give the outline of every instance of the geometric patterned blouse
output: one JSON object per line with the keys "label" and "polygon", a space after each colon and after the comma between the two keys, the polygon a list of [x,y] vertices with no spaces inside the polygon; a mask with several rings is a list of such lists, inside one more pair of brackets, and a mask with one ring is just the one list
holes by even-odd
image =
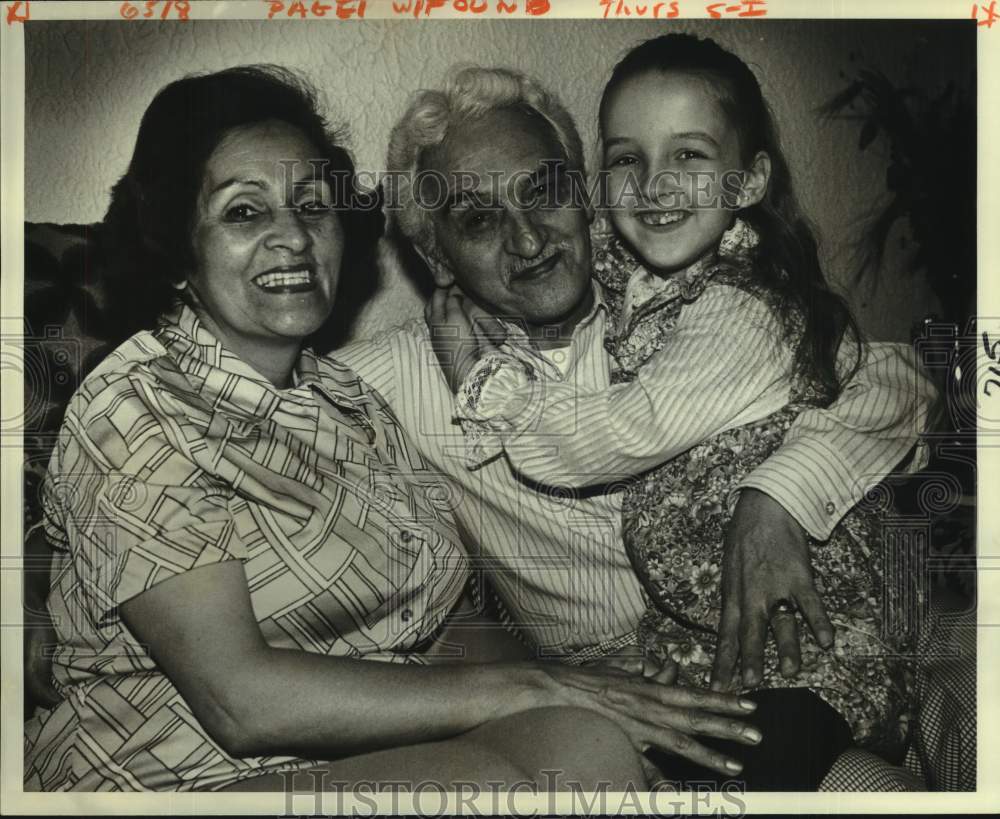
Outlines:
{"label": "geometric patterned blouse", "polygon": [[281,391],[224,348],[187,307],[177,304],[154,331],[135,334],[93,371],[71,400],[51,463],[44,495],[46,532],[55,550],[48,604],[59,636],[52,672],[64,700],[52,710],[39,710],[26,726],[25,787],[31,790],[179,790],[220,787],[254,774],[307,767],[316,761],[277,756],[233,759],[203,731],[181,696],[122,622],[117,605],[169,578],[196,567],[233,559],[243,562],[256,619],[268,645],[335,656],[415,663],[460,596],[468,576],[467,561],[452,521],[444,479],[423,463],[381,396],[338,362],[303,351],[292,388]]}

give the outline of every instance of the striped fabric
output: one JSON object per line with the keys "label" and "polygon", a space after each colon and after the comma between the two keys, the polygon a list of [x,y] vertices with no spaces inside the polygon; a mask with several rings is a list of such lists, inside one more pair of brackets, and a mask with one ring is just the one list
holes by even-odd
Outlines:
{"label": "striped fabric", "polygon": [[[453,480],[451,503],[465,539],[479,566],[488,571],[506,606],[546,656],[564,656],[630,633],[646,607],[621,543],[621,492],[614,482],[600,489],[548,488],[514,474],[505,459],[494,459],[475,471],[465,468],[466,444],[461,428],[452,421],[454,399],[438,367],[426,327],[421,320],[343,349],[336,354],[384,394],[428,462]],[[824,539],[845,511],[860,499],[865,484],[857,478],[891,471],[914,443],[932,397],[932,386],[915,375],[914,365],[898,345],[876,344],[848,389],[831,409],[804,412],[795,422],[782,448],[744,482],[774,497],[817,538]],[[604,407],[592,417],[583,409],[552,420],[557,436],[531,452],[550,461],[543,475],[560,474],[562,487],[596,474],[609,475],[603,463],[616,443],[617,421]],[[607,313],[597,287],[594,308],[561,351],[569,360],[558,363],[557,386],[567,397],[606,391],[610,384],[610,360],[603,346]],[[719,360],[735,363],[743,354],[728,329],[722,336],[704,334],[670,362],[677,372],[673,379],[696,383],[706,368],[722,370]],[[688,388],[684,404],[673,400],[665,390],[655,400],[669,402],[675,415],[667,430],[683,428],[716,405],[748,406],[749,398],[739,395],[741,378],[700,391]],[[577,456],[570,475],[564,463],[564,442],[573,442]],[[646,418],[637,425],[641,438],[656,435]],[[627,476],[635,473],[629,460],[614,464]]]}
{"label": "striped fabric", "polygon": [[[451,477],[450,503],[476,570],[488,572],[493,586],[522,629],[533,639],[541,656],[562,656],[632,631],[646,606],[621,542],[621,491],[604,493],[546,492],[518,481],[504,462],[496,461],[473,473],[465,467],[465,442],[461,428],[452,423],[453,396],[440,371],[423,320],[335,351],[338,358],[360,374],[386,398],[429,466]],[[573,345],[562,352],[572,359],[569,378],[582,384],[607,383],[609,372],[603,345],[603,308],[596,308],[577,330]]]}
{"label": "striped fabric", "polygon": [[917,689],[920,705],[914,732],[914,741],[909,750],[906,763],[910,769],[924,771],[930,791],[975,791],[977,786],[977,629],[976,608],[974,604],[963,611],[932,609],[918,648]]}
{"label": "striped fabric", "polygon": [[[764,418],[789,403],[792,352],[782,343],[782,327],[765,303],[748,299],[733,287],[712,287],[682,311],[667,347],[654,354],[630,383],[600,386],[573,384],[540,360],[533,371],[522,364],[523,351],[507,350],[482,358],[469,374],[456,402],[456,413],[470,429],[494,430],[514,470],[545,485],[584,487],[623,475],[642,474],[714,435]],[[930,381],[916,377],[900,345],[880,344],[867,347],[865,366],[830,411],[816,409],[805,412],[788,433],[784,456],[743,483],[775,495],[816,539],[824,540],[844,514],[911,451],[925,425],[934,394]],[[497,453],[477,440],[477,463]]]}
{"label": "striped fabric", "polygon": [[916,680],[919,704],[913,728],[913,739],[902,766],[894,766],[867,752],[855,749],[840,756],[821,784],[820,791],[866,792],[881,791],[917,791],[974,792],[977,781],[976,610],[974,606],[958,611],[935,604],[922,628],[918,648]]}
{"label": "striped fabric", "polygon": [[880,757],[868,751],[857,748],[853,748],[840,755],[817,789],[822,792],[906,792],[927,790],[926,784],[921,777],[907,767],[891,765]]}
{"label": "striped fabric", "polygon": [[420,662],[413,650],[431,636],[457,601],[468,578],[468,565],[446,507],[440,504],[442,481],[418,455],[379,395],[342,364],[303,353],[294,388],[280,391],[224,349],[185,306],[166,318],[156,332],[139,333],[114,352],[86,380],[71,402],[51,466],[46,495],[46,531],[57,548],[49,604],[59,639],[52,670],[65,701],[26,723],[25,788],[51,790],[179,790],[219,787],[262,772],[304,767],[312,762],[286,757],[232,759],[207,736],[182,698],[123,624],[117,606],[154,585],[193,568],[235,558],[244,564],[253,608],[264,637],[271,646],[348,657]]}

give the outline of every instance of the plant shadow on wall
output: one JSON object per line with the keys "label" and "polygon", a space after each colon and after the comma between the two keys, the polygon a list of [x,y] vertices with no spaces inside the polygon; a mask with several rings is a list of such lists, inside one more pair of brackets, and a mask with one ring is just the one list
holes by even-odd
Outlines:
{"label": "plant shadow on wall", "polygon": [[[864,152],[877,145],[888,149],[884,195],[879,206],[863,217],[855,244],[855,284],[869,276],[873,282],[886,272],[889,258],[902,258],[902,272],[909,277],[922,276],[941,306],[941,313],[928,315],[913,330],[912,337],[925,372],[935,379],[942,399],[929,435],[930,463],[919,475],[893,483],[894,512],[916,522],[926,520],[932,594],[969,606],[975,597],[976,439],[976,355],[980,341],[976,326],[976,92],[973,41],[971,69],[943,84],[931,81],[896,84],[880,71],[866,66],[855,71],[845,88],[818,109],[823,118],[858,122],[857,150]],[[934,60],[934,47],[925,42],[911,57],[911,65]],[[899,254],[890,254],[890,241],[901,234]]]}

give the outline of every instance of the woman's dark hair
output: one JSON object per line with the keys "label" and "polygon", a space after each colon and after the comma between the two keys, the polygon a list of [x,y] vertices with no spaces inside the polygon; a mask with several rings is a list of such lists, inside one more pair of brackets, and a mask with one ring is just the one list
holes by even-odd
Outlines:
{"label": "woman's dark hair", "polygon": [[784,318],[797,310],[804,320],[804,333],[796,353],[798,369],[816,385],[826,403],[835,399],[843,384],[837,376],[837,353],[845,333],[856,343],[855,368],[860,357],[860,333],[845,301],[830,289],[821,270],[814,231],[801,211],[794,194],[789,169],[783,155],[773,118],[756,77],[744,62],[712,41],[684,34],[668,34],[644,42],[628,53],[615,67],[600,101],[600,121],[602,128],[610,98],[625,80],[653,71],[664,72],[677,71],[706,78],[714,84],[722,107],[738,136],[742,166],[748,167],[759,150],[767,153],[772,163],[768,189],[761,202],[741,210],[740,215],[760,236],[754,265],[757,281],[777,298],[777,308]]}
{"label": "woman's dark hair", "polygon": [[[352,158],[341,144],[341,137],[317,110],[316,93],[304,79],[288,69],[270,65],[236,67],[214,73],[184,77],[159,91],[143,115],[128,171],[114,186],[102,230],[102,245],[108,265],[115,321],[130,332],[150,327],[178,294],[174,286],[193,268],[192,229],[196,203],[207,160],[229,131],[271,120],[282,121],[298,129],[320,154],[315,159],[327,162],[324,171],[331,183],[337,210],[344,229],[345,244],[337,303],[351,304],[375,286],[374,248],[382,229],[382,215],[376,198],[358,190]],[[319,334],[330,344],[337,329],[325,326]]]}

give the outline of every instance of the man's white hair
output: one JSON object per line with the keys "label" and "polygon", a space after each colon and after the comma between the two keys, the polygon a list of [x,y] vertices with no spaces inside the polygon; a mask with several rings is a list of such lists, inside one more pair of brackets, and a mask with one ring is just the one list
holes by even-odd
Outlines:
{"label": "man's white hair", "polygon": [[420,167],[425,150],[442,143],[452,128],[470,120],[475,120],[497,109],[521,107],[537,114],[550,126],[565,156],[568,168],[583,173],[585,165],[582,141],[572,117],[556,97],[527,75],[512,69],[471,66],[451,69],[449,79],[443,90],[423,90],[416,92],[408,108],[391,131],[386,168],[395,175],[396,194],[388,214],[391,226],[395,227],[426,255],[436,255],[431,211],[416,201],[413,191],[413,181]]}

